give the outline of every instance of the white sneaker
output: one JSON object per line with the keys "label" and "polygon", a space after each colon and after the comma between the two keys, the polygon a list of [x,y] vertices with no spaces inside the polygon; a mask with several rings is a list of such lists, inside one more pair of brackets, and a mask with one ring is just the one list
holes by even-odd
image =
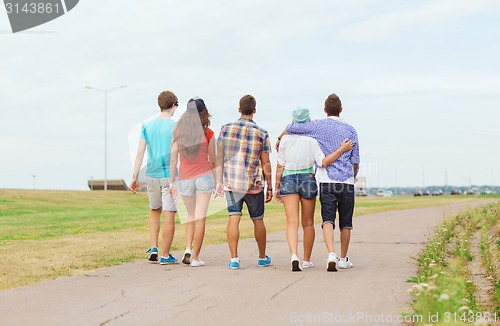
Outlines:
{"label": "white sneaker", "polygon": [[291,270],[294,272],[302,271],[302,268],[301,268],[299,259],[297,255],[295,254],[294,253],[291,257]]}
{"label": "white sneaker", "polygon": [[312,262],[308,261],[303,261],[302,266],[303,269],[313,268],[314,266],[314,264]]}
{"label": "white sneaker", "polygon": [[198,259],[199,260],[195,260],[193,259],[190,264],[191,267],[200,267],[205,265],[206,264],[202,261]]}
{"label": "white sneaker", "polygon": [[345,261],[342,261],[342,259],[339,259],[338,264],[338,268],[341,269],[348,269],[353,268],[353,264],[350,262],[348,257],[347,256]]}
{"label": "white sneaker", "polygon": [[327,271],[331,272],[335,272],[337,271],[336,264],[337,266],[338,259],[335,253],[331,253],[328,255],[327,262]]}
{"label": "white sneaker", "polygon": [[192,253],[190,248],[189,250],[188,247],[185,251],[182,261],[183,264],[189,265],[191,262],[191,257]]}

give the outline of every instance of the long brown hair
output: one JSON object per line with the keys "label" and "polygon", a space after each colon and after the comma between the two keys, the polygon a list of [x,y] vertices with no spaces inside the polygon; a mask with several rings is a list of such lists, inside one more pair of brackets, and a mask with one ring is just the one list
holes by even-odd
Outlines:
{"label": "long brown hair", "polygon": [[174,133],[174,142],[177,142],[180,153],[190,160],[194,160],[197,158],[201,145],[205,140],[207,130],[210,125],[210,120],[211,116],[205,107],[199,114],[195,108],[195,110],[189,109],[182,115],[177,123]]}

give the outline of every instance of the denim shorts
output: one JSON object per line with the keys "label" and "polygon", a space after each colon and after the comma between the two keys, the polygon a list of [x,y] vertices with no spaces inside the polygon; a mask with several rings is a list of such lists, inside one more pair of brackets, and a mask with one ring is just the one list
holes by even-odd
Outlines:
{"label": "denim shorts", "polygon": [[339,213],[339,226],[340,230],[345,229],[352,229],[353,227],[352,223],[355,201],[354,185],[339,183],[320,183],[320,191],[321,213],[323,222],[322,227],[328,223],[332,223],[335,230],[335,220],[337,209]]}
{"label": "denim shorts", "polygon": [[257,194],[248,194],[230,191],[226,191],[225,195],[227,202],[229,216],[234,215],[242,215],[243,203],[246,203],[249,214],[252,220],[256,220],[263,219],[264,215],[264,191]]}
{"label": "denim shorts", "polygon": [[177,182],[177,188],[180,194],[184,196],[191,197],[195,196],[195,193],[200,192],[207,192],[209,193],[215,191],[215,182],[213,174],[211,173],[192,179],[183,179],[185,180],[179,179]]}
{"label": "denim shorts", "polygon": [[317,197],[318,191],[316,180],[314,174],[306,174],[298,174],[288,175],[282,178],[280,189],[280,195],[281,197],[297,194],[302,198],[307,199],[313,199]]}

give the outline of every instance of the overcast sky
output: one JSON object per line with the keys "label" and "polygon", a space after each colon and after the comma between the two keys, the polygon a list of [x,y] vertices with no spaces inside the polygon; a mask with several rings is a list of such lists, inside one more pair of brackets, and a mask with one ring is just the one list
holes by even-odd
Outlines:
{"label": "overcast sky", "polygon": [[108,178],[122,178],[129,182],[132,172],[127,133],[139,122],[157,112],[156,96],[164,89],[174,90],[183,104],[192,96],[202,96],[213,116],[212,127],[217,134],[223,123],[238,119],[237,107],[240,96],[250,93],[257,98],[256,122],[269,131],[273,142],[291,118],[291,111],[299,106],[310,108],[313,118],[323,118],[323,100],[334,91],[343,100],[343,118],[358,130],[361,152],[361,175],[366,176],[368,187],[439,185],[447,181],[449,185],[500,184],[500,127],[500,0],[453,0],[407,1],[386,0],[356,1],[319,0],[315,1],[163,1],[107,1],[85,0],[67,14],[53,21],[23,33],[12,34],[6,12],[0,7],[0,188],[32,188],[35,174],[37,189],[86,189],[87,179],[104,177],[104,95],[83,88],[87,85],[99,88],[128,87],[110,93],[108,103]]}

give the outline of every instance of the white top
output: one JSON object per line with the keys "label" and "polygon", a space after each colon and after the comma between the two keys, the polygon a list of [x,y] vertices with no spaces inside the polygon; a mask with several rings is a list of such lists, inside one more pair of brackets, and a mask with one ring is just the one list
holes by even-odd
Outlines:
{"label": "white top", "polygon": [[279,164],[284,166],[288,170],[299,170],[311,168],[313,167],[315,162],[318,166],[322,166],[322,161],[325,157],[317,141],[311,137],[295,135],[284,135],[280,142],[277,160]]}

